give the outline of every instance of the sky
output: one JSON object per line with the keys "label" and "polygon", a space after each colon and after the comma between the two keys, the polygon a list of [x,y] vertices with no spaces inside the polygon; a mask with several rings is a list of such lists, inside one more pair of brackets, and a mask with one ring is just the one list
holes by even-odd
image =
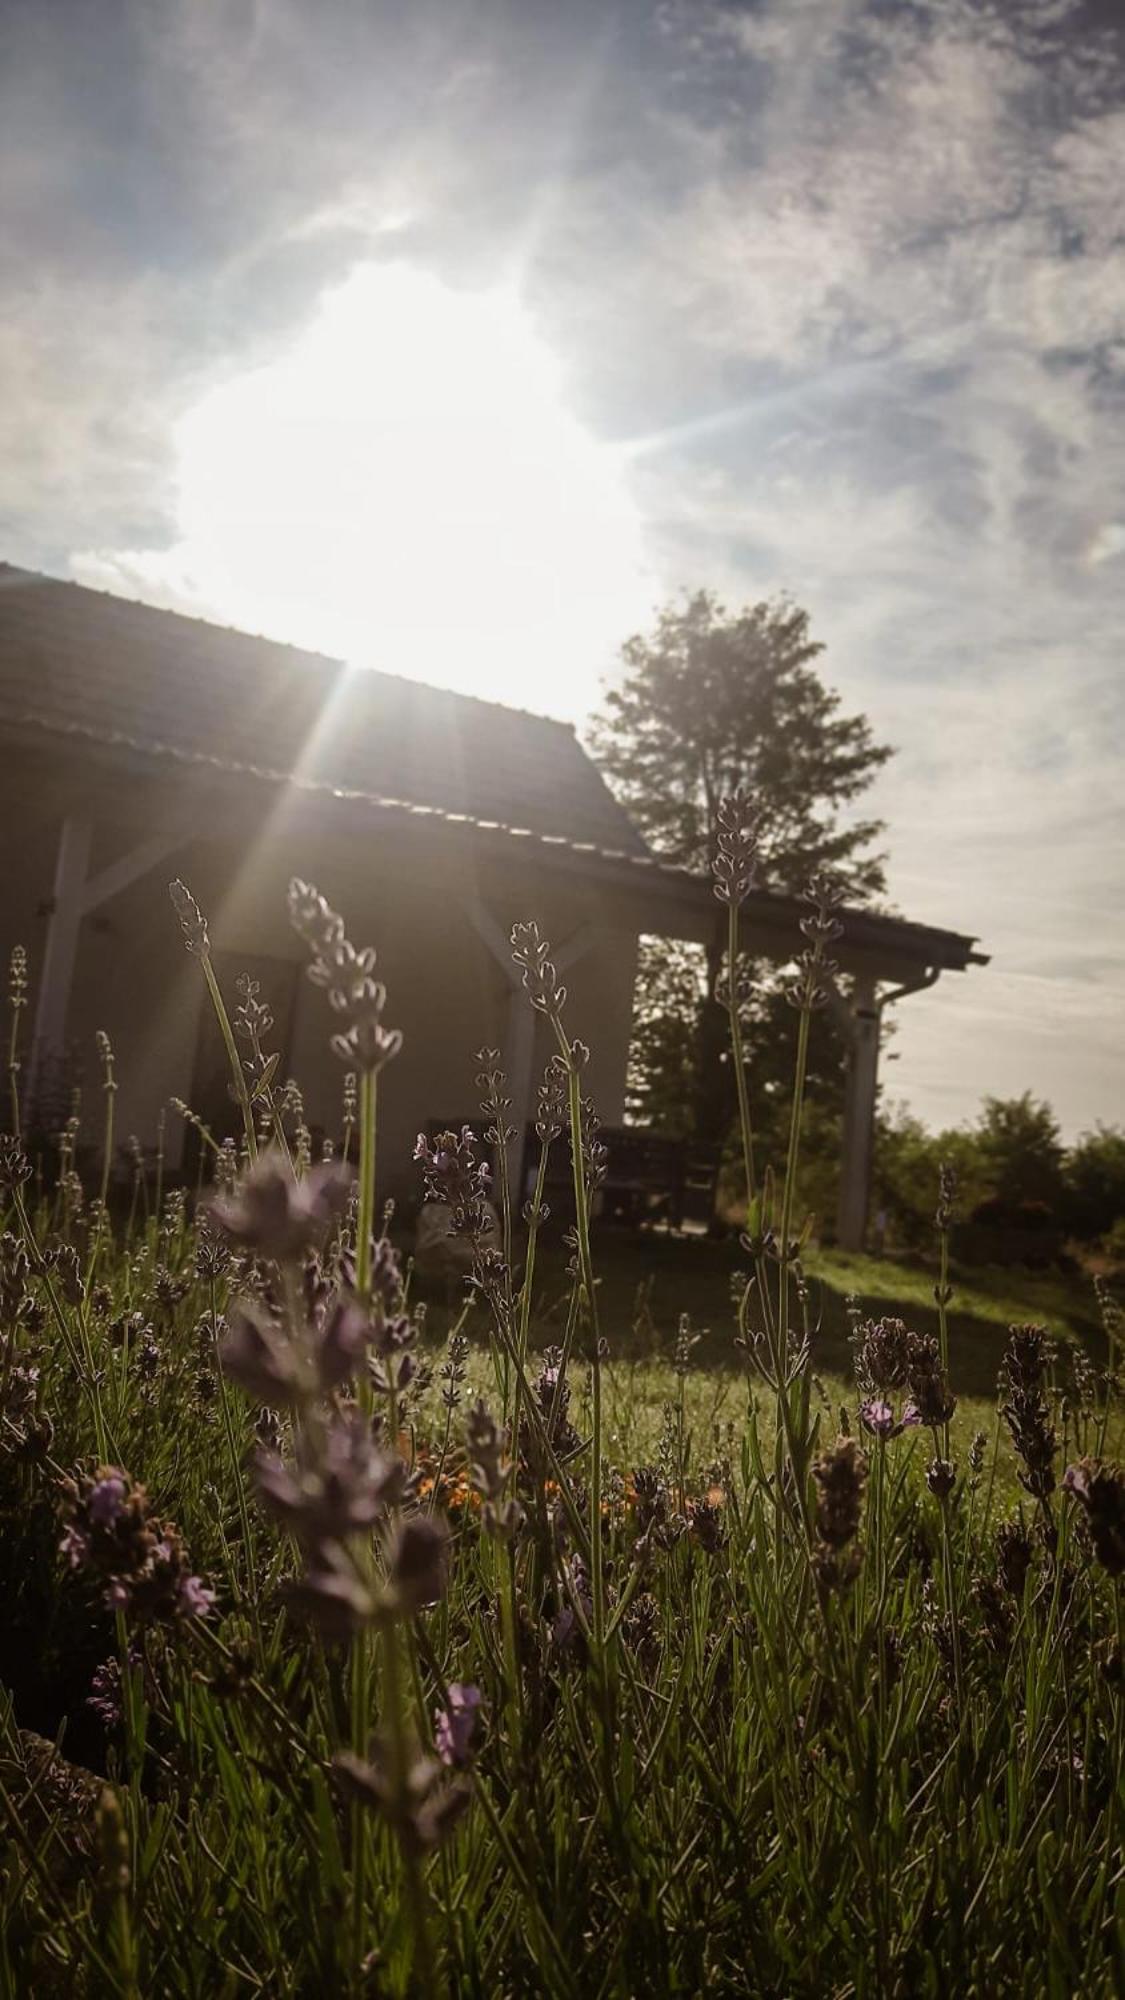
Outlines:
{"label": "sky", "polygon": [[784,591],[810,612],[824,679],[897,750],[863,806],[885,818],[890,902],[906,916],[976,935],[992,961],[900,1004],[885,1091],[937,1127],[972,1118],[984,1093],[1048,1097],[1068,1134],[1125,1119],[1125,808],[1122,803],[1125,592],[1125,15],[1123,0],[619,0],[416,0],[412,8],[350,0],[0,1],[0,555],[18,563],[583,723],[623,641],[681,588],[710,587],[732,607]]}

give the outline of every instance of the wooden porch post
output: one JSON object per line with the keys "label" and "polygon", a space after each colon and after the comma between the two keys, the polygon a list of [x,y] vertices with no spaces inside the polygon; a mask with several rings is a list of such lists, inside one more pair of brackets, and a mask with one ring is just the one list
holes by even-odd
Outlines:
{"label": "wooden porch post", "polygon": [[856,973],[846,1013],[849,1044],[846,1060],[841,1172],[837,1220],[838,1241],[843,1249],[862,1250],[865,1241],[873,1159],[874,1125],[881,1016],[873,974]]}
{"label": "wooden porch post", "polygon": [[82,918],[148,872],[181,843],[183,834],[158,835],[136,845],[92,877],[87,876],[94,825],[88,817],[68,816],[61,825],[51,909],[39,978],[32,1042],[24,1100],[24,1118],[30,1123],[42,1084],[44,1061],[62,1052]]}
{"label": "wooden porch post", "polygon": [[836,988],[830,991],[829,1002],[847,1043],[840,1193],[837,1216],[838,1241],[843,1249],[862,1250],[865,1242],[873,1163],[877,1076],[882,1013],[886,1005],[934,985],[941,973],[936,964],[878,997],[876,973],[864,971],[854,974],[850,996],[846,997]]}
{"label": "wooden porch post", "polygon": [[39,979],[28,1075],[24,1096],[24,1118],[30,1124],[41,1086],[45,1058],[62,1051],[82,914],[82,904],[93,831],[90,819],[68,816],[62,823],[57,854],[51,909]]}

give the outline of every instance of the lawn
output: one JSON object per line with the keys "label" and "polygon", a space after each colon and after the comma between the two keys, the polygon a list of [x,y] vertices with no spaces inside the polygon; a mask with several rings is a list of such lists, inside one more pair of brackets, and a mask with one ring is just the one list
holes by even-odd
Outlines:
{"label": "lawn", "polygon": [[[679,1406],[682,1380],[674,1365],[678,1329],[685,1314],[697,1339],[682,1384],[686,1428],[694,1457],[719,1456],[743,1428],[752,1396],[763,1433],[770,1436],[771,1411],[737,1346],[733,1293],[746,1260],[736,1241],[609,1228],[594,1234],[603,1329],[610,1350],[605,1375],[608,1455],[624,1472],[655,1457],[667,1410]],[[951,1383],[959,1399],[951,1434],[962,1458],[977,1432],[998,1440],[996,1500],[1018,1500],[1017,1465],[997,1413],[997,1377],[1010,1325],[1041,1323],[1057,1344],[1062,1371],[1071,1342],[1102,1361],[1106,1344],[1092,1285],[1085,1277],[1007,1267],[963,1268],[953,1265],[954,1296],[948,1315]],[[897,1317],[918,1333],[936,1333],[935,1267],[922,1262],[814,1249],[805,1258],[813,1332],[812,1361],[823,1434],[835,1434],[842,1404],[855,1422],[856,1397],[848,1310],[857,1299],[864,1318]],[[570,1291],[562,1248],[539,1250],[540,1300],[531,1325],[531,1348],[537,1352],[562,1340]],[[473,1342],[468,1382],[479,1394],[492,1395],[498,1383],[487,1349],[488,1313],[480,1303],[469,1310],[463,1327]],[[456,1314],[444,1292],[429,1296],[427,1343],[434,1357]],[[575,1387],[576,1419],[591,1417],[585,1372],[579,1369]],[[422,1408],[439,1425],[436,1390]]]}

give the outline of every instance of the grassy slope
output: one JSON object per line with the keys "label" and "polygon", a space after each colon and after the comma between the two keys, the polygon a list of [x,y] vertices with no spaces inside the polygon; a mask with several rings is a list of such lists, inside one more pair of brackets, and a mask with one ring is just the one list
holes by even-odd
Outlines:
{"label": "grassy slope", "polygon": [[[606,1230],[595,1239],[602,1328],[611,1351],[607,1374],[608,1450],[619,1465],[630,1467],[653,1455],[666,1406],[676,1401],[680,1387],[671,1363],[680,1315],[687,1312],[699,1337],[685,1390],[686,1420],[700,1458],[720,1449],[729,1421],[740,1431],[749,1390],[743,1357],[734,1345],[732,1285],[745,1260],[735,1244]],[[1058,1342],[1080,1341],[1100,1360],[1104,1348],[1093,1293],[1085,1279],[1007,1269],[954,1270],[955,1297],[949,1314],[951,1378],[959,1400],[953,1427],[956,1448],[962,1457],[974,1432],[996,1429],[996,1377],[1009,1325],[1030,1320],[1045,1324]],[[920,1264],[818,1251],[806,1258],[814,1317],[813,1362],[823,1393],[825,1433],[835,1431],[839,1403],[854,1405],[846,1300],[856,1294],[866,1316],[899,1316],[918,1331],[937,1331],[933,1270]],[[539,1348],[561,1339],[569,1288],[561,1250],[540,1253],[538,1299],[531,1341]],[[491,1368],[483,1348],[477,1348],[469,1372],[473,1391],[492,1395]],[[486,1314],[477,1308],[467,1329],[484,1341]],[[588,1432],[577,1371],[575,1422]],[[1015,1492],[1014,1468],[1002,1453],[1002,1484]],[[431,1317],[435,1334],[448,1320],[440,1306]]]}

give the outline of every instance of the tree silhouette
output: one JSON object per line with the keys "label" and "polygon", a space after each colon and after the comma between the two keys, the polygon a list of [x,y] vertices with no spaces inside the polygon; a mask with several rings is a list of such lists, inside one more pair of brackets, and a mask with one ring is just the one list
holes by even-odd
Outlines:
{"label": "tree silhouette", "polygon": [[[852,902],[868,900],[884,889],[883,857],[870,849],[882,830],[881,821],[844,815],[893,752],[875,741],[866,716],[841,714],[841,702],[813,668],[824,647],[810,637],[808,614],[784,598],[753,604],[732,615],[711,592],[697,591],[660,611],[652,634],[632,636],[622,648],[623,673],[591,725],[590,745],[615,792],[658,853],[687,868],[705,873],[714,854],[716,809],[721,798],[742,785],[759,804],[762,887],[799,894],[817,871],[831,870]],[[692,1130],[702,1142],[721,1139],[729,1117],[729,1089],[723,1066],[727,1035],[724,1011],[713,999],[724,952],[717,933],[693,982],[682,944],[654,941],[642,953],[632,1080],[632,1104],[636,1114]],[[751,1058],[769,1056],[771,1073],[758,1079],[774,1092],[775,1012],[763,970],[759,1035],[751,1034]]]}

